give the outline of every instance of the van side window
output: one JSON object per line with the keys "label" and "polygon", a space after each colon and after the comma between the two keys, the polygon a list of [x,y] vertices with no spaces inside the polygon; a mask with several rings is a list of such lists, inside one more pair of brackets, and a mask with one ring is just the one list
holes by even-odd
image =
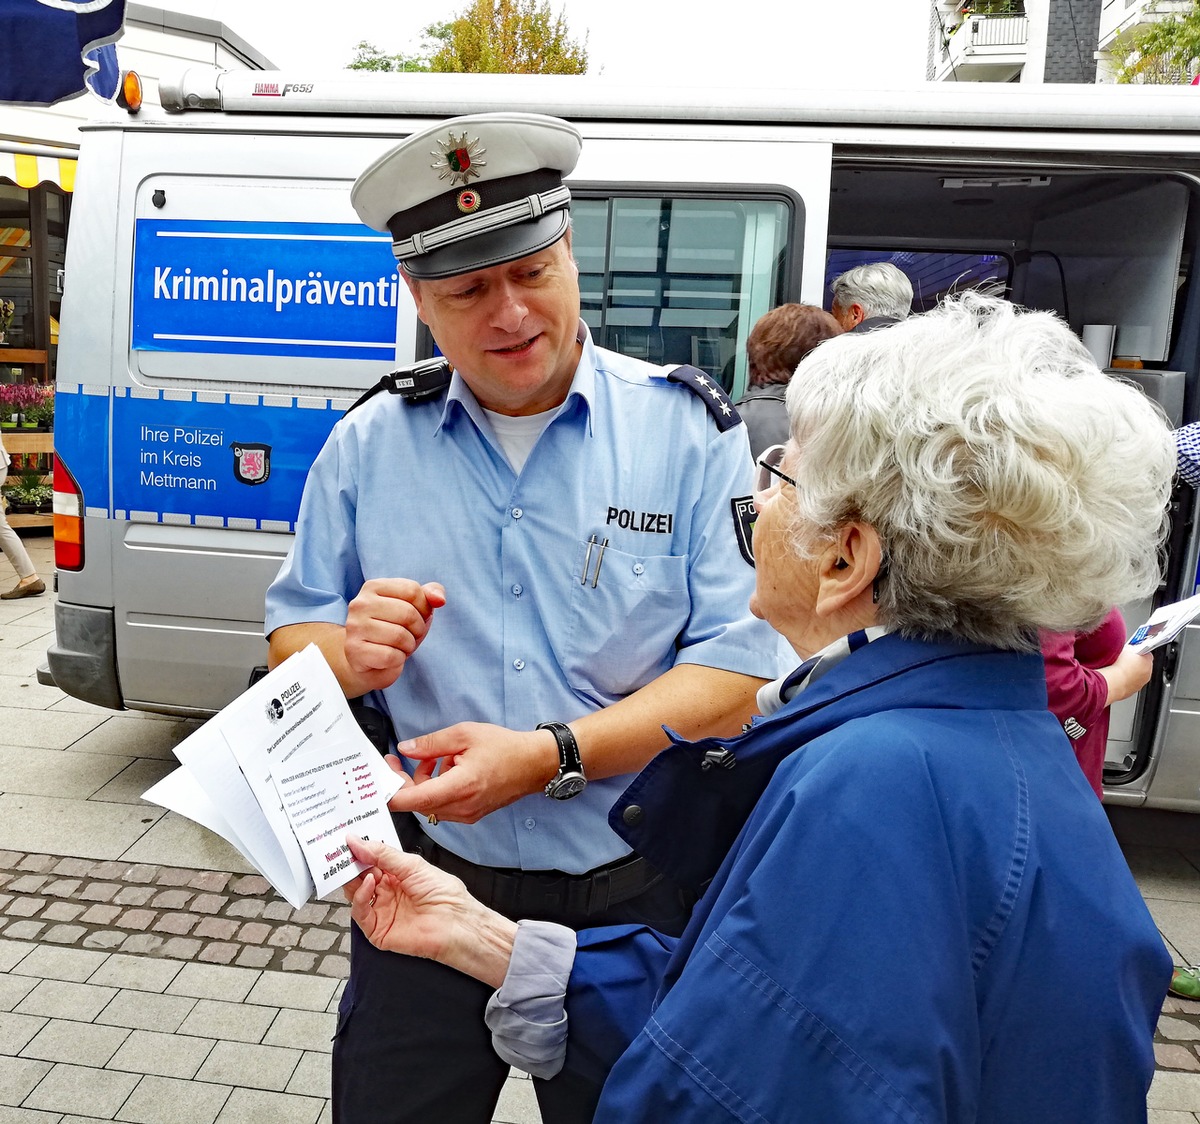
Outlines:
{"label": "van side window", "polygon": [[583,318],[600,346],[655,363],[691,363],[719,379],[727,390],[744,385],[745,339],[759,316],[785,300],[787,237],[792,221],[792,206],[782,199],[678,198],[632,197],[588,198],[580,191],[572,204],[574,253],[579,265]]}

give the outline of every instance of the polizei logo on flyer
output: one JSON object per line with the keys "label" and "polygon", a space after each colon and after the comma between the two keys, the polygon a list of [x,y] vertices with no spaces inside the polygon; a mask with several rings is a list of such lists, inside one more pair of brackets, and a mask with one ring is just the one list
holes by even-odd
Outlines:
{"label": "polizei logo on flyer", "polygon": [[321,357],[393,361],[400,286],[389,238],[358,224],[211,222],[139,219],[135,236],[132,341],[134,350]]}

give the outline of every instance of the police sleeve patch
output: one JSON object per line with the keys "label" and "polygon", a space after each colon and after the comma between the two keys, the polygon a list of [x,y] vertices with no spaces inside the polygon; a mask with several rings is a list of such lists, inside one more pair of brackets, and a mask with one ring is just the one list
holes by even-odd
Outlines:
{"label": "police sleeve patch", "polygon": [[752,496],[731,498],[731,504],[735,533],[740,551],[745,561],[753,567],[755,565],[752,544],[752,535],[757,514]]}
{"label": "police sleeve patch", "polygon": [[717,380],[703,371],[691,365],[680,365],[666,374],[668,381],[675,382],[687,387],[695,395],[700,398],[722,432],[740,424],[742,420],[738,412]]}

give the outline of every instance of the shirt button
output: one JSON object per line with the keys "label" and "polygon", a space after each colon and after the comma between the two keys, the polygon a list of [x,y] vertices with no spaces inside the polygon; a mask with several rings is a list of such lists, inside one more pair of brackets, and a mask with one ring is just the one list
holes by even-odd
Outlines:
{"label": "shirt button", "polygon": [[536,825],[535,819],[531,818],[527,818],[524,822],[524,826],[529,830],[533,830]]}
{"label": "shirt button", "polygon": [[518,658],[513,660],[512,667],[518,671],[522,671],[525,666],[525,660]]}
{"label": "shirt button", "polygon": [[640,575],[644,573],[644,567],[642,563],[638,562],[633,565],[633,571],[635,575]]}
{"label": "shirt button", "polygon": [[511,512],[513,519],[518,520],[522,518],[523,514],[523,510],[519,507],[514,507]]}
{"label": "shirt button", "polygon": [[519,597],[523,593],[523,588],[521,584],[517,583],[511,587],[511,591],[514,596]]}

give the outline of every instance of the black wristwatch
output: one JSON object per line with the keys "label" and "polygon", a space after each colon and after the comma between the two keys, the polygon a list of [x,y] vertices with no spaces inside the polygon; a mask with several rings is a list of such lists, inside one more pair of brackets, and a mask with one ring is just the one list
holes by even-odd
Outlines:
{"label": "black wristwatch", "polygon": [[573,733],[567,725],[557,722],[548,722],[536,725],[538,730],[546,729],[552,733],[558,745],[560,765],[558,773],[545,787],[544,792],[546,796],[558,800],[566,800],[576,796],[583,791],[587,784],[577,743]]}

